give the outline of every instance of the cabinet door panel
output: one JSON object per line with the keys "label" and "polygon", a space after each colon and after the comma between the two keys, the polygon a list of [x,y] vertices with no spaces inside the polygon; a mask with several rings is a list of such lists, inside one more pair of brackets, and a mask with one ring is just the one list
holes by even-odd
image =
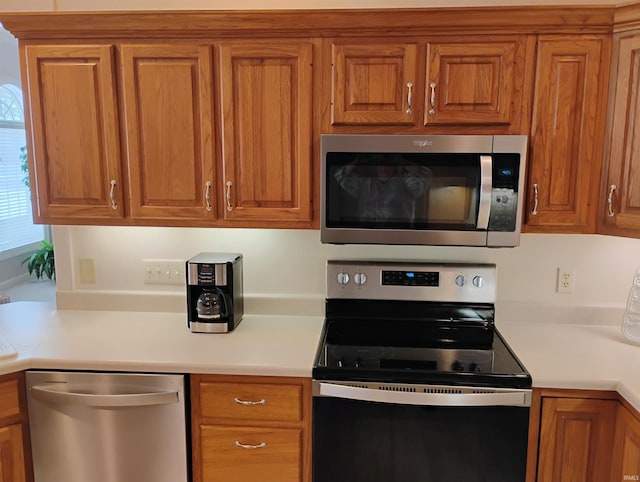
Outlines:
{"label": "cabinet door panel", "polygon": [[578,480],[586,482],[601,482],[607,480],[611,469],[610,451],[613,439],[617,401],[612,400],[559,398],[544,398],[542,404],[542,421],[540,435],[540,449],[537,482],[554,482],[568,480]]}
{"label": "cabinet door panel", "polygon": [[334,42],[332,46],[332,125],[382,125],[415,124],[416,105],[413,99],[416,89],[416,54],[417,46],[413,44],[345,44]]}
{"label": "cabinet door panel", "polygon": [[426,106],[424,121],[425,125],[436,124],[467,125],[472,124],[483,124],[504,125],[512,123],[512,104],[515,87],[515,62],[517,46],[516,42],[487,42],[458,44],[454,43],[432,43],[428,45],[428,56],[425,91]]}
{"label": "cabinet door panel", "polygon": [[220,188],[225,190],[225,220],[284,221],[309,221],[311,217],[311,104],[312,79],[311,75],[312,45],[307,43],[256,43],[249,44],[229,44],[221,46],[221,82],[223,110],[223,137],[224,183]]}
{"label": "cabinet door panel", "polygon": [[616,426],[616,438],[613,451],[613,464],[611,480],[615,482],[627,480],[640,480],[640,419],[636,418],[626,407],[621,404],[618,407]]}
{"label": "cabinet door panel", "polygon": [[203,460],[202,462],[203,482],[299,482],[302,478],[301,459],[302,429],[226,426],[202,426],[201,431]]}
{"label": "cabinet door panel", "polygon": [[[601,231],[612,234],[620,234],[640,237],[640,121],[640,50],[640,33],[634,35],[620,38],[617,74],[613,104],[613,116],[610,128],[610,144],[609,148],[607,178],[601,203],[604,208],[604,212],[600,219],[603,225]],[[607,201],[611,198],[610,209]]]}
{"label": "cabinet door panel", "polygon": [[597,202],[597,188],[602,159],[603,134],[599,129],[604,121],[604,98],[601,93],[607,84],[605,75],[607,71],[602,59],[609,40],[602,38],[539,39],[538,60],[532,129],[529,177],[529,208],[526,222],[528,228],[540,227],[540,230],[574,232],[595,232],[595,206]]}
{"label": "cabinet door panel", "polygon": [[213,185],[213,143],[211,47],[206,45],[123,45],[121,49],[125,118],[128,137],[127,148],[131,204],[131,217],[136,218],[212,218],[215,214],[210,200],[208,210],[206,198],[207,182]]}
{"label": "cabinet door panel", "polygon": [[98,218],[123,218],[121,171],[116,100],[113,73],[113,47],[104,45],[64,46],[25,46],[27,98],[31,108],[31,133],[32,142],[30,146],[32,186],[38,193],[34,219],[44,222],[61,222],[85,217]]}
{"label": "cabinet door panel", "polygon": [[22,433],[22,429],[20,424],[16,424],[0,428],[0,482],[23,482],[26,480]]}

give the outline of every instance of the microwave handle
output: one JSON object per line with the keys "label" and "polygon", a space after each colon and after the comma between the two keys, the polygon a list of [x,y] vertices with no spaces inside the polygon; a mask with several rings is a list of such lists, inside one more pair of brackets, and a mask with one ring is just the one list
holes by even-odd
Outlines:
{"label": "microwave handle", "polygon": [[477,225],[477,230],[487,230],[488,228],[491,205],[492,187],[492,157],[489,155],[480,155],[480,173],[481,177],[480,190],[480,196],[478,212]]}

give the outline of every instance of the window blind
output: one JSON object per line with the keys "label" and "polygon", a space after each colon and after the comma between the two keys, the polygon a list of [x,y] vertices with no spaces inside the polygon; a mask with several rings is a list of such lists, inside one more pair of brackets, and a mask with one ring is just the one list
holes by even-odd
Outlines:
{"label": "window blind", "polygon": [[26,143],[22,106],[21,91],[16,87],[8,84],[0,85],[0,256],[8,251],[38,242],[45,238],[44,225],[33,225],[31,205],[30,191],[24,182],[25,174],[21,169],[20,150]]}

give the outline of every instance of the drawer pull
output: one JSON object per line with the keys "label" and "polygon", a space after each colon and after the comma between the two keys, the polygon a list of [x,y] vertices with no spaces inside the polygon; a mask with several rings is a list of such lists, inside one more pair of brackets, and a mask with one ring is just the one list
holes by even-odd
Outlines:
{"label": "drawer pull", "polygon": [[267,442],[260,442],[262,443],[256,445],[244,444],[238,441],[235,441],[235,445],[240,448],[247,449],[258,449],[263,448],[267,446]]}
{"label": "drawer pull", "polygon": [[261,405],[265,405],[266,404],[266,400],[265,399],[261,399],[257,401],[254,401],[242,400],[236,397],[234,400],[235,403],[247,406]]}

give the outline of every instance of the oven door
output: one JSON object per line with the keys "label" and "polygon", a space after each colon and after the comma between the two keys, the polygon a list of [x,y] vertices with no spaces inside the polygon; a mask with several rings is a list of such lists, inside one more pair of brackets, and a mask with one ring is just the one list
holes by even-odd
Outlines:
{"label": "oven door", "polygon": [[477,482],[524,482],[525,476],[531,390],[522,390],[383,384],[352,382],[315,382],[314,387],[313,412],[313,482],[435,482],[454,481]]}

